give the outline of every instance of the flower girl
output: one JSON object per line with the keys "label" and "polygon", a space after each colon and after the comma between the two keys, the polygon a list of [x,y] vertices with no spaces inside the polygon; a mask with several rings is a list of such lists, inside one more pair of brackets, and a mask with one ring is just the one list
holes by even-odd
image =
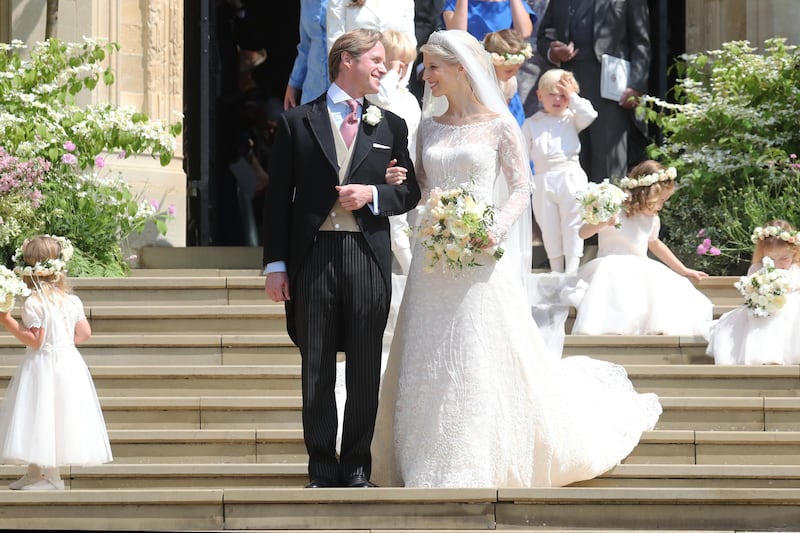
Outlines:
{"label": "flower girl", "polygon": [[58,469],[60,465],[105,463],[113,460],[103,417],[90,373],[75,345],[90,339],[91,329],[83,311],[83,304],[77,296],[70,293],[66,284],[65,266],[72,253],[72,246],[66,238],[44,235],[27,240],[13,258],[18,265],[15,270],[32,291],[22,307],[22,325],[7,312],[0,312],[0,323],[27,347],[26,355],[9,384],[0,413],[0,458],[4,463],[29,465],[26,474],[8,486],[11,490],[59,490],[65,488]]}
{"label": "flower girl", "polygon": [[[581,267],[578,276],[589,284],[577,308],[576,320],[572,330],[572,334],[621,334],[630,335],[653,334],[680,335],[703,335],[712,319],[712,302],[695,288],[687,278],[702,279],[708,277],[706,273],[687,268],[659,238],[660,221],[658,214],[666,200],[674,193],[676,174],[674,167],[666,169],[656,161],[648,160],[633,168],[629,177],[621,180],[620,187],[629,192],[620,214],[603,223],[583,225],[579,233],[583,239],[598,233],[598,258]],[[662,262],[647,258],[648,249]]]}
{"label": "flower girl", "polygon": [[[735,285],[747,296],[745,305],[724,314],[711,328],[707,350],[708,355],[713,356],[716,364],[758,365],[763,364],[800,364],[800,299],[796,290],[800,287],[800,234],[785,220],[772,220],[763,227],[756,227],[752,236],[755,248],[749,273]],[[749,297],[752,290],[757,297]]]}

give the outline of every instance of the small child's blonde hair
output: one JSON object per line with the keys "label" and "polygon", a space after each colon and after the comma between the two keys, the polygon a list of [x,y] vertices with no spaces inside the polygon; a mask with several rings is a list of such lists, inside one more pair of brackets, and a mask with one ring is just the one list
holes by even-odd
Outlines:
{"label": "small child's blonde hair", "polygon": [[405,33],[394,30],[387,30],[382,32],[381,41],[385,49],[386,61],[397,60],[401,61],[409,65],[414,62],[417,55],[417,51],[413,43]]}
{"label": "small child's blonde hair", "polygon": [[[53,260],[61,258],[62,254],[62,244],[60,240],[49,235],[42,235],[31,238],[25,241],[21,249],[22,253],[22,259],[25,264],[31,266],[38,264],[42,264],[49,260]],[[69,289],[64,272],[56,272],[50,275],[40,275],[34,276],[22,275],[22,279],[30,289],[38,289],[44,286],[51,286],[68,293]]]}
{"label": "small child's blonde hair", "polygon": [[574,84],[577,92],[580,91],[579,85],[573,74],[571,72],[561,69],[550,69],[543,73],[540,77],[538,82],[537,89],[543,93],[549,93],[554,92],[556,86],[561,79],[571,80]]}
{"label": "small child's blonde hair", "polygon": [[512,29],[506,29],[489,33],[484,37],[483,42],[484,49],[491,53],[502,54],[516,54],[521,52],[525,47],[527,43],[521,38],[517,32]]}
{"label": "small child's blonde hair", "polygon": [[[756,243],[752,259],[752,263],[761,263],[767,249],[784,248],[791,249],[793,256],[792,263],[796,263],[800,262],[800,246],[792,242],[788,242],[782,239],[778,234],[774,236],[769,236],[759,239]],[[781,219],[774,219],[769,221],[763,226],[764,228],[777,227],[783,230],[794,234],[796,230],[788,221]]]}
{"label": "small child's blonde hair", "polygon": [[[624,201],[623,207],[627,216],[632,216],[641,212],[652,209],[657,203],[662,192],[675,190],[675,180],[669,180],[667,181],[658,181],[650,185],[636,187],[627,190],[628,194],[628,198]],[[655,160],[646,160],[633,167],[629,174],[629,179],[636,179],[641,177],[666,171],[663,166]]]}

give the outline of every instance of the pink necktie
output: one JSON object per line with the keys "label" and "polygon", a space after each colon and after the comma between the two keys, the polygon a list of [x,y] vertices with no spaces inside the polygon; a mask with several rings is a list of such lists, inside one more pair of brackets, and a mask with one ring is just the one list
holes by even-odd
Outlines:
{"label": "pink necktie", "polygon": [[350,99],[345,102],[348,106],[350,110],[348,114],[345,117],[340,127],[341,134],[348,148],[350,147],[356,135],[358,128],[358,118],[356,112],[358,108],[358,101]]}

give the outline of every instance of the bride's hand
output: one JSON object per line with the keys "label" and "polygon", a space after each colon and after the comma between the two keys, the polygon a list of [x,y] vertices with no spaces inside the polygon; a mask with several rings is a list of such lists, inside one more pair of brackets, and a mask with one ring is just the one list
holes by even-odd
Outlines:
{"label": "bride's hand", "polygon": [[387,184],[394,185],[399,185],[403,183],[406,179],[407,169],[403,167],[395,166],[397,162],[397,159],[392,159],[389,163],[386,171],[385,180]]}
{"label": "bride's hand", "polygon": [[474,244],[481,245],[481,250],[488,252],[493,252],[496,247],[498,243],[497,239],[492,233],[488,233],[488,235],[485,242],[478,242]]}

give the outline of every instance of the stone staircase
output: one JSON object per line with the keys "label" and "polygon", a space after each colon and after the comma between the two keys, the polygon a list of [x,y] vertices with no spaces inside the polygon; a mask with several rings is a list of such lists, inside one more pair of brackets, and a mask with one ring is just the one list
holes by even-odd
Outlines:
{"label": "stone staircase", "polygon": [[[73,286],[84,301],[95,335],[81,350],[92,372],[109,429],[115,463],[62,469],[69,490],[61,492],[14,492],[3,488],[25,470],[21,466],[0,466],[0,529],[157,530],[374,530],[461,531],[479,529],[586,531],[768,530],[800,531],[800,366],[718,367],[705,355],[705,340],[685,337],[566,336],[565,356],[584,354],[625,365],[638,391],[659,393],[665,411],[658,425],[620,465],[598,478],[557,489],[301,489],[307,477],[300,419],[299,355],[285,333],[282,307],[268,302],[263,295],[263,278],[249,269],[142,269],[125,279],[74,279]],[[697,285],[715,301],[717,315],[740,302],[731,278],[713,278]],[[24,351],[8,334],[0,335],[0,396]]]}

